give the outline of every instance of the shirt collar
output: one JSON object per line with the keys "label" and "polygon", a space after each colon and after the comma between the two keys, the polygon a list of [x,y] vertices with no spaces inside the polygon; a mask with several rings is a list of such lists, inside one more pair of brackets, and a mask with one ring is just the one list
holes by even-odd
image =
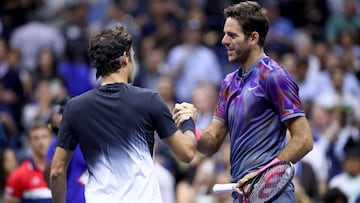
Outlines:
{"label": "shirt collar", "polygon": [[247,78],[252,72],[260,61],[267,57],[267,56],[264,52],[255,62],[251,64],[249,68],[244,71],[243,71],[241,67],[239,67],[238,72],[238,76],[240,77]]}

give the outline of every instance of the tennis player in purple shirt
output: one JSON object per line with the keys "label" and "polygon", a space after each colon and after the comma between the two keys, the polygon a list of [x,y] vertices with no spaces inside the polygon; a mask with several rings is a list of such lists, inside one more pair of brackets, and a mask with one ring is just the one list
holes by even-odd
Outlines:
{"label": "tennis player in purple shirt", "polygon": [[[209,156],[217,152],[225,137],[229,134],[231,142],[231,151],[230,155],[232,182],[237,183],[233,194],[234,202],[244,202],[239,187],[247,180],[253,177],[263,168],[270,164],[283,160],[287,160],[293,163],[297,162],[312,149],[312,135],[301,104],[298,93],[298,87],[288,72],[281,66],[264,53],[263,47],[269,26],[264,9],[255,2],[246,1],[230,6],[224,10],[226,19],[224,27],[224,36],[221,43],[226,47],[229,61],[239,64],[239,69],[227,75],[222,83],[217,105],[212,121],[208,128],[197,132],[198,144],[198,150]],[[196,118],[196,110],[192,104],[183,103],[174,109],[173,118],[178,124],[190,117]],[[294,188],[291,183],[274,202],[294,202]],[[291,137],[286,144],[286,130],[290,131]],[[189,108],[193,109],[193,114],[185,113]]]}

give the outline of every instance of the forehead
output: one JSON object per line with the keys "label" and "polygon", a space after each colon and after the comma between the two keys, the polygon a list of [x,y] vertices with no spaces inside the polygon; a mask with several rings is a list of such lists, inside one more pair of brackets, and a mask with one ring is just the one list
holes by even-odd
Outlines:
{"label": "forehead", "polygon": [[226,33],[227,32],[240,33],[242,32],[242,28],[240,26],[238,22],[235,18],[229,17],[228,17],[225,22],[223,31]]}
{"label": "forehead", "polygon": [[50,133],[49,129],[45,127],[40,127],[42,128],[37,128],[31,129],[29,135],[32,136],[36,136],[46,134],[50,135]]}

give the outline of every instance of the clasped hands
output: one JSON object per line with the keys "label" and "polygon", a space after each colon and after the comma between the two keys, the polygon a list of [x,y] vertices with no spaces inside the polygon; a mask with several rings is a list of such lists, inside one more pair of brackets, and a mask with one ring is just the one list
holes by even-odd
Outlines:
{"label": "clasped hands", "polygon": [[172,117],[178,127],[179,127],[181,123],[182,123],[190,118],[192,118],[196,124],[197,116],[197,110],[193,104],[185,102],[184,102],[180,104],[178,103],[176,103],[172,113]]}

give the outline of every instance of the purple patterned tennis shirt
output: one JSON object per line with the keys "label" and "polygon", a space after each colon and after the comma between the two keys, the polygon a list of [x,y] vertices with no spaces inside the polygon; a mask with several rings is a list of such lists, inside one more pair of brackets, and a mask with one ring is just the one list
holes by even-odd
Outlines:
{"label": "purple patterned tennis shirt", "polygon": [[232,182],[236,182],[246,174],[257,170],[276,157],[281,152],[285,145],[286,131],[286,127],[283,122],[293,117],[305,116],[298,94],[298,87],[288,72],[283,67],[264,54],[243,73],[239,75],[239,70],[234,71],[226,76],[222,83],[214,118],[224,122],[228,127],[230,133],[231,145],[231,151],[230,155]]}

